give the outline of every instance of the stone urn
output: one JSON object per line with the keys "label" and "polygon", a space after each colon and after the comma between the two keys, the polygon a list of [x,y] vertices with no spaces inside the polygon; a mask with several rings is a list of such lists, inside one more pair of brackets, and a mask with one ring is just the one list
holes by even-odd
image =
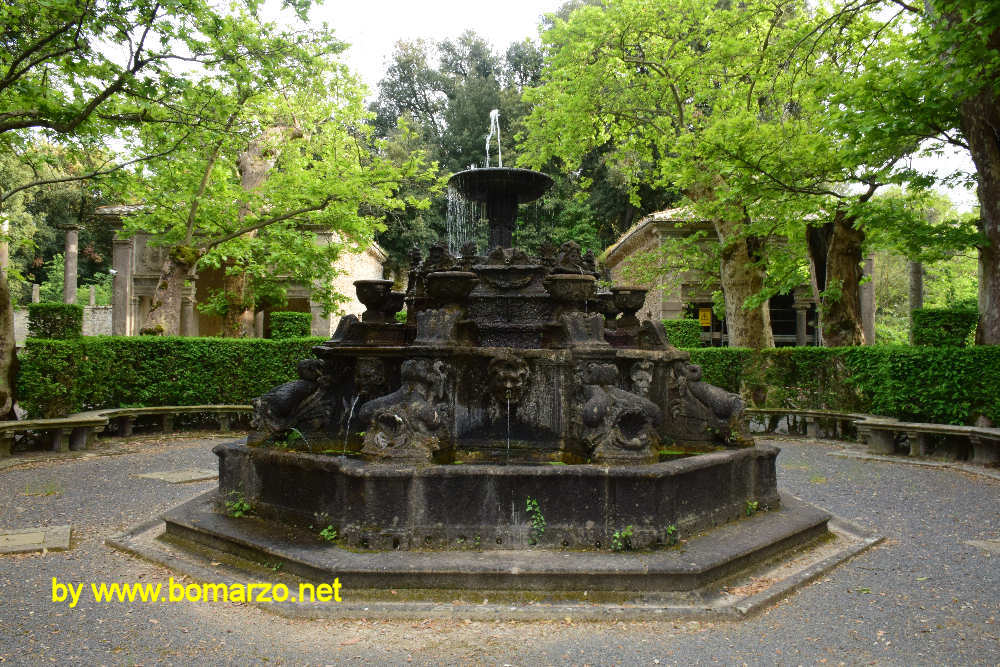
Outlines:
{"label": "stone urn", "polygon": [[596,279],[593,275],[581,274],[550,274],[543,282],[543,286],[549,294],[561,307],[562,312],[568,312],[576,310],[583,310],[588,300],[593,296],[596,284]]}
{"label": "stone urn", "polygon": [[431,297],[443,303],[463,303],[479,282],[476,273],[460,271],[440,271],[427,274],[426,279],[426,289]]}
{"label": "stone urn", "polygon": [[386,320],[390,323],[395,322],[395,315],[403,309],[406,296],[404,292],[398,291],[392,291],[387,295],[383,304]]}
{"label": "stone urn", "polygon": [[[397,311],[390,311],[391,306],[390,297],[393,281],[381,279],[367,279],[355,281],[354,284],[358,300],[367,307],[361,319],[367,323],[385,323],[390,316]],[[398,311],[402,306],[402,299],[400,301]]]}
{"label": "stone urn", "polygon": [[636,287],[613,287],[612,293],[615,306],[623,313],[618,323],[619,328],[639,328],[639,322],[636,313],[643,307],[648,290]]}
{"label": "stone urn", "polygon": [[621,309],[615,303],[614,295],[610,292],[598,292],[591,301],[593,305],[592,309],[605,317],[605,323],[608,328],[614,328],[617,316],[621,313]]}

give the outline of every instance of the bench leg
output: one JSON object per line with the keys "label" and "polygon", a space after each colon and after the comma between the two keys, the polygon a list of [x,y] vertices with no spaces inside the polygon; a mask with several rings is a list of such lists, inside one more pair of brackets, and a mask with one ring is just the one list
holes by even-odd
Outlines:
{"label": "bench leg", "polygon": [[875,429],[866,431],[866,439],[869,450],[872,454],[888,455],[895,454],[895,440],[892,431],[874,430]]}
{"label": "bench leg", "polygon": [[93,434],[94,428],[89,426],[84,427],[77,427],[72,430],[69,439],[69,449],[75,451],[87,449],[91,444],[93,440]]}
{"label": "bench leg", "polygon": [[162,430],[165,433],[171,433],[174,429],[174,415],[165,414],[161,416]]}
{"label": "bench leg", "polygon": [[228,414],[218,414],[217,418],[219,429],[222,431],[230,431],[232,424],[232,416]]}
{"label": "bench leg", "polygon": [[11,456],[14,440],[14,435],[11,433],[0,434],[0,458],[3,458]]}
{"label": "bench leg", "polygon": [[133,431],[134,419],[133,417],[126,416],[124,417],[120,417],[118,423],[118,437],[127,437],[132,435]]}
{"label": "bench leg", "polygon": [[907,436],[909,444],[909,456],[928,456],[931,452],[931,445],[926,435],[922,433],[907,432]]}
{"label": "bench leg", "polygon": [[53,432],[51,444],[51,450],[55,452],[65,452],[69,451],[69,446],[72,429],[53,429]]}
{"label": "bench leg", "polygon": [[994,438],[985,438],[974,434],[969,436],[973,454],[971,462],[982,465],[995,465],[1000,464],[1000,441]]}

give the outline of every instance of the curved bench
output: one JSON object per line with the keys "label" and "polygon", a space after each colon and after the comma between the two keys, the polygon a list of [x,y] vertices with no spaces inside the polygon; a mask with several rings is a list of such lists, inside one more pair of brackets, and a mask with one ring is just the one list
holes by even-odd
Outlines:
{"label": "curved bench", "polygon": [[214,416],[221,430],[229,430],[235,417],[252,414],[253,407],[249,405],[195,405],[191,406],[162,406],[115,408],[84,412],[58,418],[11,421],[0,421],[0,458],[10,456],[16,433],[38,431],[51,433],[50,450],[61,452],[86,449],[92,445],[97,433],[106,430],[114,420],[118,436],[131,435],[136,418],[144,416],[159,416],[163,432],[173,431],[174,417],[185,414],[202,414]]}
{"label": "curved bench", "polygon": [[[776,408],[747,408],[744,414],[750,418],[755,416],[772,418],[778,416],[801,418],[806,424],[806,436],[811,437],[831,436],[843,439],[849,428],[855,429],[859,439],[867,445],[871,454],[890,455],[897,453],[897,440],[905,436],[909,456],[933,456],[950,460],[968,460],[973,463],[984,465],[1000,465],[1000,428],[915,422],[904,422],[891,417],[831,411]],[[832,433],[824,432],[829,424],[833,424]]]}

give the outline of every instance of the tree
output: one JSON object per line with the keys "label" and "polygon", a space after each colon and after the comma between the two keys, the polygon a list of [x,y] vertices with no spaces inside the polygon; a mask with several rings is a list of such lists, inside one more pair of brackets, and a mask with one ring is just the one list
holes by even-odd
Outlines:
{"label": "tree", "polygon": [[890,73],[903,74],[880,98],[889,97],[895,102],[885,114],[903,130],[926,135],[968,148],[975,165],[980,205],[979,229],[984,237],[979,252],[980,271],[979,294],[980,320],[976,337],[977,344],[1000,344],[1000,146],[995,138],[1000,135],[1000,8],[994,3],[984,3],[971,0],[937,0],[918,6],[906,4],[916,29],[908,35],[906,58],[901,64],[885,62]]}
{"label": "tree", "polygon": [[[214,311],[225,316],[229,335],[239,335],[244,312],[256,308],[255,293],[275,299],[274,276],[313,286],[312,298],[333,311],[338,296],[333,290],[331,264],[343,247],[367,247],[383,212],[406,204],[394,194],[405,179],[424,181],[434,178],[418,153],[407,155],[400,165],[382,154],[379,145],[371,143],[363,103],[363,87],[332,62],[303,56],[300,65],[262,85],[237,79],[228,90],[223,82],[214,82],[204,90],[193,88],[184,106],[200,106],[200,96],[230,95],[213,123],[197,131],[169,160],[137,175],[128,194],[142,205],[141,211],[127,220],[126,232],[143,231],[155,235],[156,243],[169,248],[143,332],[177,334],[183,285],[200,266],[223,269],[227,276],[227,289],[213,300]],[[171,125],[148,126],[142,134],[148,150],[175,143],[177,128]],[[334,231],[339,239],[329,244],[317,244],[316,231]],[[420,207],[421,202],[411,198],[409,204]]]}
{"label": "tree", "polygon": [[870,65],[869,51],[886,48],[866,4],[852,7],[850,15],[809,8],[805,3],[676,1],[646,2],[623,0],[599,8],[586,6],[554,23],[544,37],[549,49],[544,83],[529,96],[537,104],[529,122],[530,164],[540,164],[554,157],[565,159],[571,169],[595,146],[610,145],[615,168],[631,177],[634,186],[642,176],[682,191],[699,219],[711,221],[718,237],[721,275],[731,342],[759,348],[771,344],[766,301],[772,288],[765,272],[780,238],[807,238],[819,287],[828,344],[855,344],[861,341],[859,284],[861,252],[865,238],[860,216],[879,187],[915,178],[901,159],[916,150],[920,140],[867,127],[865,119],[830,106],[834,97]]}
{"label": "tree", "polygon": [[[0,216],[11,217],[20,207],[18,200],[25,192],[44,185],[113,177],[128,167],[149,164],[180,149],[195,131],[214,129],[216,105],[226,101],[205,91],[196,107],[177,103],[194,99],[200,83],[221,72],[266,81],[279,73],[290,74],[298,56],[323,57],[342,48],[325,28],[280,30],[257,19],[262,0],[243,0],[224,13],[208,0],[186,0],[182,3],[162,3],[155,0],[114,0],[96,4],[70,0],[54,0],[40,4],[3,3],[0,11],[0,158],[36,170],[25,177],[0,183]],[[69,174],[53,173],[36,148],[49,141],[85,164],[87,156],[99,156],[101,160],[90,169]],[[158,145],[154,153],[141,153],[131,149],[140,143],[137,132],[152,125],[177,128],[175,143]],[[0,361],[0,396],[12,397],[12,371],[6,355]],[[0,312],[10,308],[9,272],[0,272]],[[305,20],[310,0],[289,0],[282,5],[293,9],[301,20]],[[2,345],[13,346],[13,332],[8,318],[0,318]],[[130,148],[118,153],[108,149],[114,145]]]}

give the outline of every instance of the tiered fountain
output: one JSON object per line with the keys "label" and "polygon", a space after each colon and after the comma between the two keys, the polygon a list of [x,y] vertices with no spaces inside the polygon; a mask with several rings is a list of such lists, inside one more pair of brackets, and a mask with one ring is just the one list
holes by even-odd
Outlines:
{"label": "tiered fountain", "polygon": [[[490,246],[482,255],[469,243],[455,256],[439,244],[425,258],[414,252],[405,293],[393,291],[390,281],[357,281],[357,294],[367,309],[362,317],[344,316],[332,340],[314,348],[315,358],[299,362],[299,378],[256,399],[255,431],[245,444],[219,445],[219,492],[167,515],[167,534],[231,551],[266,553],[290,563],[286,569],[314,578],[326,570],[352,574],[356,586],[605,589],[648,587],[660,590],[693,587],[744,562],[750,552],[768,553],[825,532],[826,514],[813,510],[777,530],[743,534],[747,507],[778,509],[773,447],[755,447],[738,427],[744,405],[738,396],[702,382],[688,354],[671,345],[660,323],[637,319],[646,291],[628,286],[599,291],[594,257],[571,242],[543,248],[537,257],[510,246],[517,205],[539,198],[552,183],[543,173],[518,169],[486,168],[455,173],[450,182],[465,198],[486,203]],[[674,536],[690,536],[723,524],[732,534],[722,542],[741,545],[730,560],[703,562],[698,578],[687,561],[671,571]],[[666,554],[661,569],[647,558],[606,567],[571,559],[608,549],[627,527],[630,548]],[[222,502],[236,495],[250,503],[262,524],[247,524],[223,515]],[[328,525],[336,528],[340,545],[320,548],[312,529]],[[537,558],[539,548],[561,553],[559,561]],[[405,301],[406,322],[394,317]]]}

